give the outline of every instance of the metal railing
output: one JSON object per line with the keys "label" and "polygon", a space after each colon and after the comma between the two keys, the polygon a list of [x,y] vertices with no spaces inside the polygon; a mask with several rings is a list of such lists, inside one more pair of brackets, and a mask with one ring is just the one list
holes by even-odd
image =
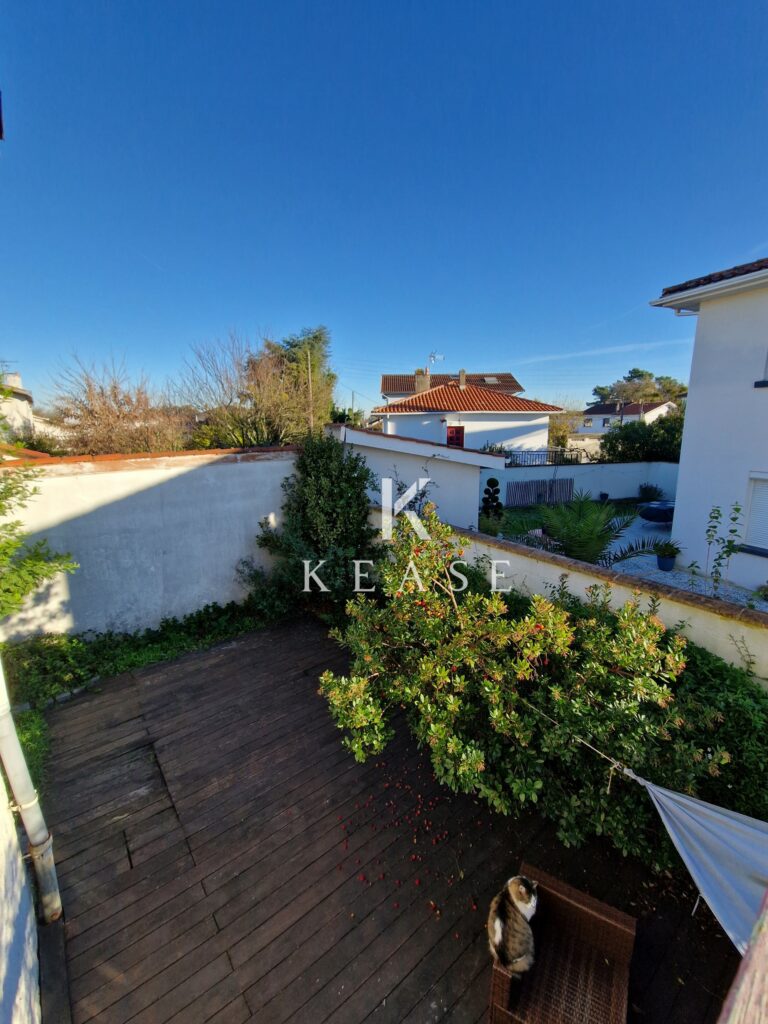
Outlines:
{"label": "metal railing", "polygon": [[579,465],[589,461],[587,453],[581,449],[546,448],[537,450],[514,450],[505,452],[507,468],[555,465]]}

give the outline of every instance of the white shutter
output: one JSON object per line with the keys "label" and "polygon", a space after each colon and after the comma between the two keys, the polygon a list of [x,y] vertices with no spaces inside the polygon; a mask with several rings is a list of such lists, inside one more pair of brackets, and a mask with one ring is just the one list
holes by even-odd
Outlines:
{"label": "white shutter", "polygon": [[768,550],[768,480],[753,479],[746,535],[745,539],[747,544]]}

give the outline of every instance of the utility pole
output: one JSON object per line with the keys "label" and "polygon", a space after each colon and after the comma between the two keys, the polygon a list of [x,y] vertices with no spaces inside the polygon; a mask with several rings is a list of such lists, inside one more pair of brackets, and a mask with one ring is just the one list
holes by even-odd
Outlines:
{"label": "utility pole", "polygon": [[310,432],[314,429],[313,396],[312,385],[312,377],[311,354],[310,350],[308,348],[307,353],[308,377],[309,411],[309,422]]}

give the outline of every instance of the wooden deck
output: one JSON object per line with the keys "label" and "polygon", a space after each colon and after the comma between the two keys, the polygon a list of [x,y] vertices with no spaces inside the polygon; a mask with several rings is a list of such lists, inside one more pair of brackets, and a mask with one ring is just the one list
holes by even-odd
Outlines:
{"label": "wooden deck", "polygon": [[315,687],[320,670],[342,664],[338,650],[315,623],[278,627],[167,665],[118,678],[52,713],[52,781],[45,803],[53,833],[65,908],[71,999],[75,1024],[221,1024],[301,1022],[412,1024],[443,1020],[472,1024],[486,1015],[490,971],[483,927],[490,898],[523,858],[640,918],[632,978],[630,1020],[658,1024],[714,1021],[739,959],[703,905],[691,919],[692,893],[668,882],[665,893],[648,875],[601,844],[570,852],[555,840],[552,828],[533,815],[514,822],[494,815],[470,798],[454,796],[436,784],[423,756],[402,735],[378,762],[359,766],[344,750]]}

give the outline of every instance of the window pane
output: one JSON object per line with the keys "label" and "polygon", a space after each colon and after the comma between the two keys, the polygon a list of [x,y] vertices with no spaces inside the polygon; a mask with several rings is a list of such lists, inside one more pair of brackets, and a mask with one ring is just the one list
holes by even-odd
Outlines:
{"label": "window pane", "polygon": [[758,547],[768,549],[768,480],[753,480],[746,536],[746,543]]}

